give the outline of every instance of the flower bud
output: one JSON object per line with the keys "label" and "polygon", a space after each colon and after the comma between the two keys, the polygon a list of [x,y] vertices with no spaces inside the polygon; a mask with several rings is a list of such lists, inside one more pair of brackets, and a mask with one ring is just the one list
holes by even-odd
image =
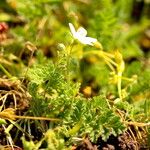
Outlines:
{"label": "flower bud", "polygon": [[99,48],[97,49],[103,50],[103,48],[100,42],[96,41],[94,44],[93,42],[94,46],[94,47]]}
{"label": "flower bud", "polygon": [[57,47],[59,51],[65,50],[65,48],[66,48],[64,44],[60,43],[59,43]]}

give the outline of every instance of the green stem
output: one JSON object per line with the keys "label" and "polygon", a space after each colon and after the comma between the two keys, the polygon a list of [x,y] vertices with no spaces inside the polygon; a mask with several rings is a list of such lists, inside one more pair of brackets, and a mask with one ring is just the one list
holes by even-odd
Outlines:
{"label": "green stem", "polygon": [[122,91],[121,86],[122,76],[122,72],[118,72],[118,83],[117,84],[118,92],[120,100],[122,100],[122,92],[121,89]]}
{"label": "green stem", "polygon": [[112,71],[115,72],[115,70],[111,63],[106,60],[104,60],[105,62]]}
{"label": "green stem", "polygon": [[[117,65],[111,58],[114,56],[111,54],[109,55],[111,56],[108,56],[109,54],[105,52],[101,51],[93,50],[91,51],[84,52],[84,56],[92,54],[96,55],[100,57],[104,58],[104,61],[105,59],[108,63],[109,62],[115,66],[117,66]],[[110,58],[108,57],[112,57]]]}
{"label": "green stem", "polygon": [[122,79],[127,81],[130,82],[134,81],[132,78],[122,77]]}
{"label": "green stem", "polygon": [[103,58],[115,66],[117,66],[117,65],[112,59],[107,56],[103,55]]}
{"label": "green stem", "polygon": [[104,52],[103,53],[107,56],[111,58],[114,58],[114,55],[107,52],[102,51]]}
{"label": "green stem", "polygon": [[70,67],[69,69],[70,63],[70,55],[72,51],[74,44],[74,40],[67,49],[67,68],[66,75],[68,84],[70,81],[70,74],[69,76]]}
{"label": "green stem", "polygon": [[12,78],[12,76],[2,65],[1,63],[0,65],[0,69],[6,74],[8,78]]}
{"label": "green stem", "polygon": [[12,150],[14,150],[14,145],[13,147],[14,144],[11,136],[9,132],[10,132],[10,131],[13,127],[13,125],[11,123],[7,128],[3,125],[2,125],[5,131],[6,137],[10,145]]}

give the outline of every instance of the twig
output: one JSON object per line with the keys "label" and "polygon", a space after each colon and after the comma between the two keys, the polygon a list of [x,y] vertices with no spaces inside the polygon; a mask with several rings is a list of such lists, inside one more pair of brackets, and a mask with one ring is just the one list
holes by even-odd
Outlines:
{"label": "twig", "polygon": [[124,123],[128,125],[132,125],[140,127],[150,126],[150,122],[146,123],[134,122],[130,122],[124,121]]}

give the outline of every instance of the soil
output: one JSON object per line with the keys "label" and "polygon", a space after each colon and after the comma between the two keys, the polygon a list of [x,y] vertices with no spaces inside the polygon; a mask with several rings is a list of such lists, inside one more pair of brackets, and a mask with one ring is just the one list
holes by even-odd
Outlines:
{"label": "soil", "polygon": [[83,140],[76,148],[73,149],[76,150],[150,150],[150,147],[146,146],[146,142],[143,147],[143,141],[141,142],[136,141],[138,140],[134,140],[128,132],[127,130],[125,133],[117,137],[113,136],[113,135],[109,137],[110,138],[106,141],[105,141],[101,139],[103,138],[99,137],[96,143],[92,143],[88,138]]}

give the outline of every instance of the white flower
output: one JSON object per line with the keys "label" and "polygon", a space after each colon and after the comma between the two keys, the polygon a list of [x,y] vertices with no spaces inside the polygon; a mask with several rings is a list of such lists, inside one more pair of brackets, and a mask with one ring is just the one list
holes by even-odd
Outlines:
{"label": "white flower", "polygon": [[87,32],[83,27],[79,27],[77,30],[77,32],[75,29],[72,23],[69,23],[69,26],[72,34],[74,38],[75,39],[76,39],[83,44],[87,44],[93,46],[96,41],[97,43],[97,39],[89,37],[86,37],[87,33]]}

